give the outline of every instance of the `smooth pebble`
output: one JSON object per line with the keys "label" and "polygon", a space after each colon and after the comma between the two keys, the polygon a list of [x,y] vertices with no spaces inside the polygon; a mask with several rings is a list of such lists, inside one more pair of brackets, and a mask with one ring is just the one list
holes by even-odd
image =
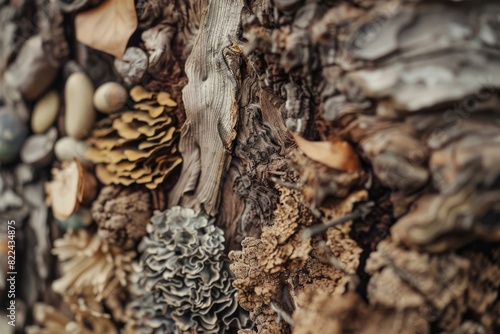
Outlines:
{"label": "smooth pebble", "polygon": [[88,161],[85,157],[85,153],[88,147],[84,141],[77,140],[71,137],[62,137],[56,142],[54,150],[57,160],[61,161],[70,161],[76,158],[83,163],[88,163]]}
{"label": "smooth pebble", "polygon": [[94,107],[99,111],[105,113],[111,113],[116,111],[123,107],[127,100],[128,96],[126,89],[121,85],[115,82],[107,82],[99,87],[96,91],[93,98]]}
{"label": "smooth pebble", "polygon": [[46,94],[35,104],[32,115],[31,120],[31,127],[34,133],[39,134],[46,132],[52,125],[56,119],[58,114],[59,107],[60,101],[59,97],[56,91],[52,90]]}
{"label": "smooth pebble", "polygon": [[28,128],[18,115],[13,111],[5,107],[0,107],[0,164],[13,162],[17,157],[24,142],[28,134]]}
{"label": "smooth pebble", "polygon": [[86,137],[94,124],[96,115],[93,105],[93,101],[94,89],[91,81],[85,73],[81,72],[75,72],[68,77],[65,86],[65,127],[66,133],[70,136],[76,139],[82,139]]}
{"label": "smooth pebble", "polygon": [[60,227],[65,230],[71,230],[76,231],[84,227],[89,226],[92,222],[92,218],[90,210],[86,208],[80,208],[78,212],[63,220],[55,219]]}

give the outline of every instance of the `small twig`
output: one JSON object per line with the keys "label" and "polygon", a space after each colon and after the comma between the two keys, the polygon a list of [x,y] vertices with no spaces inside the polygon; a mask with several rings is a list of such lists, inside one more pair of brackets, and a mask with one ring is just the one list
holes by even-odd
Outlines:
{"label": "small twig", "polygon": [[302,238],[306,239],[321,233],[323,233],[328,229],[337,225],[343,224],[351,220],[367,215],[371,210],[374,204],[371,202],[367,202],[362,204],[354,211],[342,217],[336,218],[325,224],[318,224],[305,229],[302,234]]}
{"label": "small twig", "polygon": [[282,319],[288,324],[288,325],[293,326],[294,324],[292,317],[287,313],[279,307],[273,302],[271,302],[270,305],[271,309]]}
{"label": "small twig", "polygon": [[356,211],[345,215],[345,216],[334,219],[329,222],[325,224],[318,224],[305,229],[302,234],[302,238],[306,239],[316,235],[324,232],[328,229],[334,226],[338,225],[343,224],[353,219],[355,219],[361,216],[361,212],[357,211]]}
{"label": "small twig", "polygon": [[335,256],[327,245],[326,242],[322,241],[319,246],[326,252],[325,256],[326,258],[321,262],[325,262],[330,264],[334,267],[340,271],[345,275],[352,278],[352,282],[355,287],[359,285],[360,281],[359,276],[355,273],[349,273],[346,268],[344,264]]}
{"label": "small twig", "polygon": [[275,177],[271,177],[271,180],[276,183],[284,187],[294,190],[300,190],[301,186],[300,184],[290,183],[292,182],[287,182]]}

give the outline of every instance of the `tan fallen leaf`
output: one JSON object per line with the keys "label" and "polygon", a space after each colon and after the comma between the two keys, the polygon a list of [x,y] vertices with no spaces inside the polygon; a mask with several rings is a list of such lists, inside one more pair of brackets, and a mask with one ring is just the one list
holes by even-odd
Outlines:
{"label": "tan fallen leaf", "polygon": [[358,171],[360,168],[360,162],[355,152],[349,143],[340,139],[335,139],[331,141],[317,142],[309,141],[293,133],[292,134],[294,139],[300,149],[306,156],[315,161],[323,164],[329,167],[342,171],[351,172]]}
{"label": "tan fallen leaf", "polygon": [[81,12],[76,15],[75,21],[76,39],[80,42],[90,47],[110,54],[120,59],[122,58],[129,40],[132,35],[135,31],[138,23],[134,0],[105,0],[101,5],[86,11]]}

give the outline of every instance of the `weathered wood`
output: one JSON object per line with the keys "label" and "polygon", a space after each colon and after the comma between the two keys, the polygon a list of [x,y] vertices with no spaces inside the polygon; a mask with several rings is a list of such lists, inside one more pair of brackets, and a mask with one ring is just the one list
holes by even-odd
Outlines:
{"label": "weathered wood", "polygon": [[206,11],[201,30],[194,45],[193,50],[186,63],[185,69],[189,82],[183,90],[183,98],[187,119],[183,127],[179,148],[183,156],[184,162],[180,178],[170,194],[169,202],[171,206],[177,203],[199,210],[203,209],[212,216],[218,212],[219,192],[222,178],[229,166],[233,141],[236,135],[235,128],[238,115],[237,93],[240,83],[239,69],[240,59],[239,50],[232,42],[239,28],[241,10],[243,6],[243,0],[233,1],[211,1]]}

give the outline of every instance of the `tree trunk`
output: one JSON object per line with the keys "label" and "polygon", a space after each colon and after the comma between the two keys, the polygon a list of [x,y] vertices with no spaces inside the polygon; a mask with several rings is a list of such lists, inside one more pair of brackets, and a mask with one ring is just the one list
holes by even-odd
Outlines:
{"label": "tree trunk", "polygon": [[[96,233],[112,244],[110,255],[135,264],[122,270],[128,284],[97,301],[97,308],[86,302],[87,309],[103,315],[98,322],[81,309],[83,296],[66,287],[59,292],[75,316],[73,320],[82,330],[131,333],[354,333],[500,333],[500,117],[500,60],[500,5],[495,1],[354,0],[348,1],[288,0],[212,0],[208,1],[138,0],[136,6],[138,29],[125,46],[148,55],[145,73],[132,85],[134,69],[111,71],[113,57],[72,40],[73,19],[88,7],[72,8],[63,15],[58,7],[53,24],[42,37],[53,61],[21,60],[22,51],[5,50],[0,59],[5,82],[4,100],[21,115],[19,104],[29,99],[10,74],[19,64],[32,62],[30,70],[40,75],[39,67],[67,68],[69,59],[75,58],[96,87],[107,80],[119,81],[129,88],[139,84],[145,91],[129,91],[135,113],[128,118],[125,111],[99,117],[87,138],[98,181],[106,186],[90,208],[98,227],[81,231],[89,241]],[[167,253],[187,240],[180,231],[189,231],[191,240],[216,240],[219,229],[224,235],[224,253],[204,260],[205,271],[223,275],[218,292],[205,286],[206,280],[190,273],[172,277],[168,272],[182,255]],[[53,262],[37,257],[38,266],[48,272],[36,291],[22,297],[29,314],[37,300],[63,308],[50,287],[56,275]],[[130,217],[130,212],[152,215],[153,209],[164,211],[146,226],[129,217],[139,236],[110,218],[113,214]],[[20,172],[9,166],[2,176],[13,190],[28,197]],[[139,113],[163,106],[158,91],[170,93],[161,122]],[[138,138],[144,142],[132,158],[111,161],[123,147],[130,149]],[[46,231],[37,231],[35,239],[44,246],[62,234],[53,223],[50,241]],[[131,198],[113,202],[122,209],[112,210],[106,203],[119,195],[101,195],[109,187],[122,187],[115,192]],[[61,263],[72,239],[67,234],[54,249]],[[170,141],[155,142],[158,132],[172,128]],[[115,223],[125,232],[126,240],[115,248],[118,236]],[[132,202],[136,192],[148,205],[116,204]],[[60,73],[52,88],[60,89],[67,75]],[[48,324],[35,315],[40,327],[30,327],[33,334]],[[198,255],[186,259],[179,268],[189,268]],[[186,286],[194,292],[189,301],[182,300]],[[51,45],[56,44],[73,50],[56,53]],[[25,212],[19,220],[35,219],[37,214]],[[154,100],[134,98],[151,91]],[[39,270],[21,284],[28,284],[44,270]],[[38,168],[42,181],[47,178],[47,168]],[[87,316],[96,321],[91,325],[82,323]],[[139,59],[127,60],[125,52],[123,67]],[[49,3],[37,1],[38,11]],[[84,272],[73,280],[82,284]],[[15,14],[0,23],[13,22]],[[0,4],[3,14],[10,5]],[[10,212],[0,207],[8,220]],[[109,251],[103,245],[96,253]],[[165,302],[174,294],[174,304]],[[33,223],[22,228],[31,232]],[[26,255],[34,251],[24,245]],[[47,210],[37,199],[40,211]]]}

